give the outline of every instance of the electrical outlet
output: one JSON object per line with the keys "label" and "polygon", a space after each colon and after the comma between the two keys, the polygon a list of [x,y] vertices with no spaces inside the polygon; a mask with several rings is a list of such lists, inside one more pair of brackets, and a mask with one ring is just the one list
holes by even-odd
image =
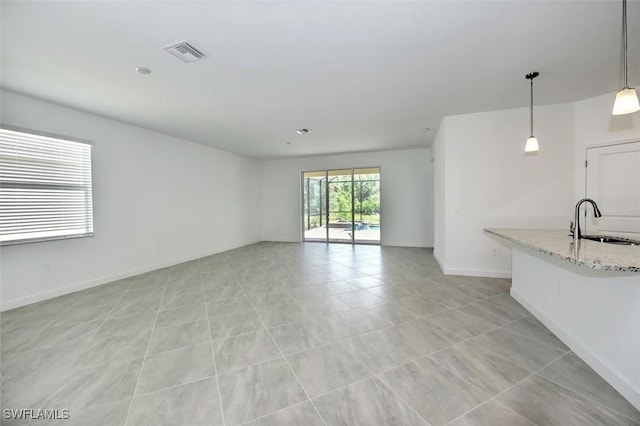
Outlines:
{"label": "electrical outlet", "polygon": [[51,264],[48,263],[43,265],[43,272],[48,273],[50,273],[52,270]]}
{"label": "electrical outlet", "polygon": [[497,256],[498,254],[499,249],[497,248],[493,248],[492,253],[493,256]]}

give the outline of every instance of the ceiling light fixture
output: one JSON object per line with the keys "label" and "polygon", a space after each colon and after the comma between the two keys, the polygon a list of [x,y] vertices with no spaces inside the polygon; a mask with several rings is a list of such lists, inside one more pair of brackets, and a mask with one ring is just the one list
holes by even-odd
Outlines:
{"label": "ceiling light fixture", "polygon": [[310,133],[310,130],[305,128],[301,128],[303,129],[299,129],[295,130],[296,133],[300,135],[306,134]]}
{"label": "ceiling light fixture", "polygon": [[622,115],[632,113],[640,110],[640,105],[635,88],[630,88],[628,84],[627,46],[627,1],[623,0],[623,9],[622,13],[623,19],[622,27],[623,33],[623,47],[624,51],[623,58],[623,71],[624,85],[622,89],[617,92],[612,112],[612,115]]}
{"label": "ceiling light fixture", "polygon": [[136,71],[141,74],[146,75],[150,74],[151,72],[152,71],[148,68],[144,67],[136,67]]}
{"label": "ceiling light fixture", "polygon": [[525,153],[534,153],[539,151],[539,147],[537,138],[533,135],[533,79],[540,75],[538,72],[531,72],[533,73],[526,74],[525,78],[530,80],[530,91],[531,95],[530,112],[530,137],[526,140],[525,149]]}

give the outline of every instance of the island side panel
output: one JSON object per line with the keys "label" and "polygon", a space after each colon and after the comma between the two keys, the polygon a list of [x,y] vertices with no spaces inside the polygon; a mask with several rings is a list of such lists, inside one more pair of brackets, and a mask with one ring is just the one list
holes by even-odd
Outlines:
{"label": "island side panel", "polygon": [[511,295],[525,307],[589,365],[632,403],[636,408],[640,409],[640,274],[596,270],[572,264],[517,244],[513,246]]}

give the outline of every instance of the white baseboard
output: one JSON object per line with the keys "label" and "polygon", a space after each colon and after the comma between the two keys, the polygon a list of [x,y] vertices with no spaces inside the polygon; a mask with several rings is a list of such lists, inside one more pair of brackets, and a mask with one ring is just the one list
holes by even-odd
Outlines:
{"label": "white baseboard", "polygon": [[633,405],[640,410],[640,389],[628,380],[625,376],[621,374],[614,368],[594,354],[577,339],[573,337],[570,333],[550,320],[548,316],[528,302],[525,297],[512,286],[510,295],[529,311],[599,375],[612,386]]}
{"label": "white baseboard", "polygon": [[447,275],[470,276],[477,277],[500,278],[504,278],[509,279],[513,277],[511,271],[490,270],[480,269],[449,268],[445,268],[444,272],[446,276]]}
{"label": "white baseboard", "polygon": [[215,250],[191,255],[133,269],[103,276],[64,287],[2,302],[0,305],[0,311],[5,311],[27,305],[39,302],[78,291],[148,272],[216,254],[254,244],[260,241],[255,241],[242,244],[229,246]]}
{"label": "white baseboard", "polygon": [[418,248],[433,248],[433,244],[425,243],[421,242],[407,243],[394,243],[390,244],[383,241],[382,240],[381,245],[381,246],[386,247],[397,247]]}
{"label": "white baseboard", "polygon": [[495,270],[475,269],[453,268],[446,267],[446,266],[439,257],[435,249],[433,255],[435,259],[443,274],[447,275],[470,276],[478,277],[499,278],[504,278],[509,279],[513,277],[511,271],[501,271]]}
{"label": "white baseboard", "polygon": [[434,247],[433,255],[436,262],[440,268],[443,273],[444,275],[445,273],[445,266],[444,264],[439,257]]}

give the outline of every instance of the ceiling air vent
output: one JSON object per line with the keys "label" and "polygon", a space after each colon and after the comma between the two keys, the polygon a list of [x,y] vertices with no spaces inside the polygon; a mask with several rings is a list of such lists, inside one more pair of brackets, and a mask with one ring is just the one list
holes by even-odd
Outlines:
{"label": "ceiling air vent", "polygon": [[181,41],[179,42],[173,43],[164,47],[166,51],[183,61],[183,62],[188,63],[197,61],[206,57],[206,55],[192,45],[185,41]]}

